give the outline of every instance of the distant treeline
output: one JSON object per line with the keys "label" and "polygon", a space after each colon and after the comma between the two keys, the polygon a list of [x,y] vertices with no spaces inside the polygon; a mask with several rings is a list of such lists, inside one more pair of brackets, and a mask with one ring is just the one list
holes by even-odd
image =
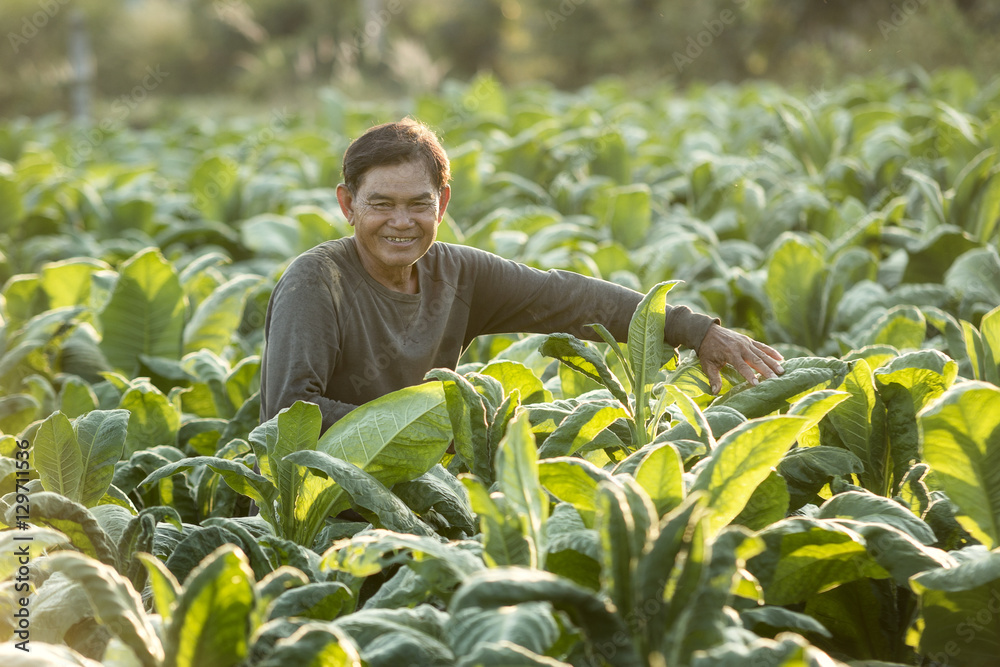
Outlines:
{"label": "distant treeline", "polygon": [[[72,82],[89,72],[98,100],[132,99],[152,71],[167,73],[157,85],[157,95],[229,95],[272,100],[309,85],[332,84],[359,97],[432,90],[446,78],[467,79],[478,71],[491,70],[504,84],[543,79],[563,88],[577,88],[603,75],[628,75],[640,81],[672,78],[681,84],[762,77],[816,88],[852,73],[869,73],[918,65],[926,70],[962,65],[985,78],[1000,69],[1000,4],[986,0],[841,0],[821,3],[792,0],[335,0],[4,0],[0,13],[0,115],[38,114],[69,109]],[[73,18],[86,27],[93,60],[74,69],[69,42]]]}

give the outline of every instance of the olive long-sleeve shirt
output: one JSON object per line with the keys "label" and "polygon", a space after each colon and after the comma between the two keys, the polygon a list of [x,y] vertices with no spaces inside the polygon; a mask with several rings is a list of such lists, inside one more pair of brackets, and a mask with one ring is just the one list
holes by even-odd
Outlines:
{"label": "olive long-sleeve shirt", "polygon": [[[567,332],[581,338],[599,340],[586,323],[602,322],[618,341],[626,341],[630,319],[643,294],[619,285],[563,270],[541,271],[472,247],[436,242],[416,264],[420,293],[410,295],[393,291],[374,280],[363,267],[352,236],[319,244],[292,261],[277,284],[267,308],[261,384],[261,421],[269,419],[298,400],[314,402],[321,408],[324,430],[358,405],[404,387],[421,383],[427,371],[437,367],[455,368],[464,349],[479,334]],[[666,306],[665,342],[673,346],[682,345],[697,349],[714,319],[681,306]]]}

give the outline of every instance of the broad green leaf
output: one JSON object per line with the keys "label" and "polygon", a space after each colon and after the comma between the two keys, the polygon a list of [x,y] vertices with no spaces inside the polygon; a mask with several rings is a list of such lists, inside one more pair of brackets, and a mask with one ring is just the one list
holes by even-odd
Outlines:
{"label": "broad green leaf", "polygon": [[918,430],[916,415],[929,403],[950,387],[956,378],[958,365],[942,353],[935,350],[923,350],[902,355],[876,371],[874,375],[875,383],[886,409],[886,433],[892,465],[892,489],[896,488],[906,472],[920,458]]}
{"label": "broad green leaf", "polygon": [[27,320],[34,319],[44,307],[45,294],[41,289],[41,282],[39,274],[21,274],[13,276],[4,283],[2,291],[5,298],[4,309],[4,314],[13,324],[19,324]]}
{"label": "broad green leaf", "polygon": [[652,448],[636,469],[634,478],[647,492],[657,509],[658,515],[662,516],[671,511],[680,504],[684,497],[683,472],[683,463],[677,450],[669,445],[660,445]]}
{"label": "broad green leaf", "polygon": [[76,258],[45,264],[41,271],[41,286],[47,295],[50,309],[68,306],[89,305],[91,289],[91,276],[95,271],[110,270],[110,266],[103,261],[87,258]]}
{"label": "broad green leaf", "polygon": [[[701,436],[691,422],[683,421],[664,431],[660,432],[654,440],[653,444],[669,442],[676,442],[680,440],[695,440],[703,443],[706,449],[709,442],[713,442],[725,434],[748,420],[743,414],[728,406],[719,404],[714,404],[701,412],[708,427],[708,432],[704,432],[704,424],[701,424]],[[693,408],[689,406],[688,411],[693,414],[693,418],[698,421],[697,413],[693,413]]]}
{"label": "broad green leaf", "polygon": [[635,394],[635,434],[638,440],[635,444],[636,449],[645,446],[649,439],[647,423],[650,417],[649,410],[649,402],[650,388],[667,359],[665,336],[665,296],[677,282],[662,282],[653,287],[644,297],[636,309],[630,321],[628,338],[629,350],[629,365],[634,380],[632,388]]}
{"label": "broad green leaf", "polygon": [[74,419],[97,408],[98,404],[97,396],[89,384],[76,377],[70,377],[63,384],[59,393],[57,408],[69,418]]}
{"label": "broad green leaf", "polygon": [[887,495],[891,492],[892,468],[885,432],[885,407],[875,388],[874,378],[866,360],[857,360],[839,388],[850,393],[850,397],[828,413],[827,420],[840,438],[840,443],[863,462],[864,470],[860,476],[862,486],[880,495]]}
{"label": "broad green leaf", "polygon": [[724,629],[727,625],[727,605],[731,603],[734,590],[746,570],[746,560],[761,552],[764,547],[763,541],[745,528],[736,526],[726,528],[711,544],[711,554],[701,585],[673,629],[671,641],[674,647],[673,655],[679,655],[681,663],[689,664],[693,652],[710,649],[726,641]]}
{"label": "broad green leaf", "polygon": [[834,522],[795,517],[774,524],[759,533],[764,539],[768,548],[748,562],[748,568],[761,584],[768,604],[786,605],[806,601],[812,596],[848,582],[866,578],[885,578],[890,575],[867,552],[863,538],[856,532]]}
{"label": "broad green leaf", "polygon": [[166,654],[163,667],[227,667],[239,664],[247,655],[250,628],[248,620],[255,604],[255,591],[253,574],[244,554],[234,545],[223,545],[208,556],[187,578],[169,623],[165,629]]}
{"label": "broad green leaf", "polygon": [[412,481],[397,483],[391,491],[397,496],[410,508],[420,516],[432,510],[445,519],[451,527],[459,530],[466,535],[476,534],[475,520],[466,489],[454,475],[438,464],[425,474]]}
{"label": "broad green leaf", "polygon": [[824,259],[814,247],[793,234],[781,238],[772,252],[768,263],[765,290],[775,320],[780,326],[787,341],[801,344],[810,349],[818,349],[824,339],[826,323],[823,316],[822,297],[827,271]]}
{"label": "broad green leaf", "polygon": [[43,488],[47,491],[58,493],[73,501],[81,502],[83,494],[82,489],[84,473],[84,462],[72,425],[68,418],[60,412],[55,412],[44,421],[36,432],[34,442],[34,460]]}
{"label": "broad green leaf", "polygon": [[[632,370],[631,365],[626,356],[628,350],[627,345],[623,345],[617,341],[613,335],[603,324],[596,323],[586,325],[594,330],[597,335],[608,345],[610,353],[614,354],[628,381],[626,386],[630,388],[635,385],[635,376]],[[591,388],[600,388],[598,385]]]}
{"label": "broad green leaf", "polygon": [[0,432],[11,434],[20,433],[38,418],[42,406],[35,397],[29,394],[14,394],[0,398]]}
{"label": "broad green leaf", "polygon": [[941,568],[955,568],[959,561],[944,550],[922,543],[908,532],[881,521],[873,522],[867,518],[860,521],[840,518],[837,523],[853,530],[864,538],[867,551],[891,576],[898,586],[908,587],[910,578],[920,573]]}
{"label": "broad green leaf", "polygon": [[459,657],[470,655],[482,644],[493,642],[507,642],[524,648],[536,654],[545,655],[560,636],[560,630],[550,604],[543,602],[532,602],[499,609],[466,608],[448,619],[445,629],[449,645]]}
{"label": "broad green leaf", "polygon": [[835,647],[846,655],[856,656],[861,655],[873,659],[860,664],[875,667],[895,666],[899,663],[877,661],[878,657],[886,660],[896,657],[899,651],[901,629],[895,626],[907,623],[898,617],[896,597],[891,587],[893,583],[886,580],[856,580],[841,585],[812,597],[805,603],[805,612],[823,624],[825,636],[833,638],[822,645]]}
{"label": "broad green leaf", "polygon": [[546,531],[549,543],[549,549],[546,559],[546,569],[550,572],[566,578],[595,591],[600,590],[600,537],[596,530],[587,528],[576,509],[570,503],[557,503],[546,525]]}
{"label": "broad green leaf", "polygon": [[558,364],[558,375],[560,382],[561,394],[561,398],[566,399],[570,399],[578,397],[587,392],[604,388],[603,385],[575,370],[571,367],[565,364]]}
{"label": "broad green leaf", "polygon": [[189,185],[195,208],[203,214],[207,220],[227,222],[231,219],[228,214],[231,207],[231,200],[236,193],[239,165],[231,158],[223,156],[209,156],[203,160],[193,169]]}
{"label": "broad green leaf", "polygon": [[183,350],[185,354],[204,348],[221,355],[232,341],[240,324],[249,291],[261,283],[260,276],[245,275],[236,277],[214,290],[208,298],[201,302],[184,328],[183,337]]}
{"label": "broad green leaf", "polygon": [[695,401],[676,386],[667,384],[664,388],[665,393],[674,399],[674,403],[694,432],[695,439],[705,443],[706,447],[710,450],[715,448],[716,441],[712,428],[705,415]]}
{"label": "broad green leaf", "polygon": [[[659,533],[645,551],[638,563],[635,573],[636,611],[640,610],[648,619],[639,635],[645,651],[659,649],[664,639],[664,631],[670,628],[690,599],[691,593],[698,587],[705,556],[705,495],[701,492],[693,492],[684,499],[681,504],[661,519]],[[690,580],[683,582],[685,576]]]}
{"label": "broad green leaf", "polygon": [[894,306],[875,322],[866,343],[872,345],[888,345],[900,350],[918,349],[922,346],[926,333],[927,325],[923,314],[916,306]]}
{"label": "broad green leaf", "polygon": [[299,586],[280,595],[270,607],[268,614],[269,620],[289,616],[303,617],[321,621],[332,621],[346,609],[353,612],[354,602],[350,588],[340,582],[330,581]]}
{"label": "broad green leaf", "polygon": [[[85,628],[93,633],[104,635],[107,641],[107,633],[96,620],[90,603],[83,588],[76,582],[60,572],[52,572],[49,577],[31,576],[31,580],[41,583],[33,590],[23,586],[22,595],[10,599],[12,611],[20,606],[18,598],[31,591],[30,607],[21,613],[23,618],[30,609],[29,620],[21,624],[17,617],[5,629],[5,635],[10,636],[15,629],[23,634],[10,637],[14,642],[27,638],[31,640],[28,644],[20,644],[21,649],[27,649],[29,655],[34,655],[39,644],[64,644],[83,651],[92,650],[88,642],[80,641],[80,630]],[[20,583],[27,581],[27,577],[22,573]],[[25,650],[17,650],[23,654]]]}
{"label": "broad green leaf", "polygon": [[808,393],[791,405],[787,414],[803,416],[808,420],[803,430],[816,426],[830,410],[849,398],[850,393],[827,389]]}
{"label": "broad green leaf", "polygon": [[175,445],[182,415],[177,406],[156,387],[146,380],[138,380],[125,393],[117,407],[129,412],[128,428],[124,446],[124,456],[128,457],[138,451],[162,445]]}
{"label": "broad green leaf", "polygon": [[503,387],[505,395],[512,393],[515,389],[519,391],[523,403],[547,402],[552,400],[551,393],[544,388],[541,380],[526,366],[518,362],[502,360],[494,360],[479,370],[479,374],[492,377],[499,381]]}
{"label": "broad green leaf", "polygon": [[277,518],[281,526],[279,535],[309,546],[322,524],[326,515],[330,513],[338,493],[332,482],[311,474],[298,465],[284,459],[289,455],[304,450],[315,450],[321,432],[322,416],[317,404],[297,400],[291,407],[281,410],[277,416],[252,431],[249,438],[254,447],[261,472],[272,481],[277,490]]}
{"label": "broad green leaf", "polygon": [[978,316],[994,309],[1000,302],[1000,281],[996,280],[1000,273],[1000,255],[995,247],[987,246],[970,250],[956,259],[944,275],[944,285],[962,300],[958,310],[958,317],[963,320],[974,321]]}
{"label": "broad green leaf", "polygon": [[121,265],[118,279],[109,301],[100,314],[103,336],[101,348],[113,368],[129,374],[137,368],[139,355],[158,356],[176,359],[181,357],[184,320],[185,298],[177,275],[172,266],[157,249],[148,249],[138,253]]}
{"label": "broad green leaf", "polygon": [[998,222],[1000,218],[1000,170],[994,167],[990,176],[977,194],[972,216],[968,222],[971,235],[981,244],[986,245],[992,240],[996,233]]}
{"label": "broad green leaf", "polygon": [[959,658],[962,665],[986,667],[995,664],[1000,646],[1000,629],[995,620],[999,604],[997,589],[1000,578],[1000,553],[991,552],[950,569],[941,569],[923,573],[911,579],[911,586],[917,595],[919,611],[915,628],[911,632],[910,641],[916,643],[921,653],[946,664],[953,658]]}
{"label": "broad green leaf", "polygon": [[625,405],[629,404],[628,396],[620,381],[612,372],[603,357],[597,352],[595,348],[580,340],[567,334],[553,334],[548,336],[539,348],[541,354],[552,357],[576,371],[607,388],[617,400],[621,401]]}
{"label": "broad green leaf", "polygon": [[[64,534],[73,546],[85,554],[113,567],[117,566],[117,551],[111,539],[101,527],[91,512],[84,506],[54,492],[40,491],[31,494],[29,524],[51,528]],[[6,510],[5,523],[10,526],[15,525],[15,514],[18,506],[12,506]]]}
{"label": "broad green leaf", "polygon": [[82,586],[90,602],[96,618],[127,645],[145,667],[159,666],[164,658],[164,648],[154,628],[144,610],[141,599],[129,582],[110,567],[80,554],[69,552],[60,552],[49,557],[46,561],[53,571],[61,572]]}
{"label": "broad green leaf", "polygon": [[851,474],[861,474],[864,470],[864,462],[853,453],[841,447],[820,445],[812,447],[799,447],[788,452],[778,465],[777,470],[785,480],[790,494],[790,509],[797,510],[807,503],[813,502],[819,490],[837,476],[847,476]]}
{"label": "broad green leaf", "polygon": [[452,598],[449,608],[452,617],[469,608],[494,609],[510,605],[538,601],[548,601],[555,609],[567,612],[593,645],[599,647],[610,641],[616,650],[614,664],[618,667],[639,667],[643,664],[622,620],[608,602],[587,589],[543,571],[517,568],[496,568],[472,575]]}
{"label": "broad green leaf", "polygon": [[783,362],[784,374],[775,378],[765,380],[754,386],[744,382],[728,392],[713,403],[712,407],[725,406],[736,410],[749,419],[765,416],[777,410],[783,409],[805,392],[839,387],[849,369],[849,365],[840,360],[814,357],[802,357],[789,359]]}
{"label": "broad green leaf", "polygon": [[504,667],[510,665],[516,665],[520,667],[570,667],[570,663],[564,662],[535,653],[505,639],[498,642],[484,642],[477,644],[473,650],[462,657],[457,664],[457,667]]}
{"label": "broad green leaf", "polygon": [[780,473],[780,464],[778,470],[770,473],[755,489],[738,515],[734,518],[732,523],[747,527],[752,530],[761,530],[783,519],[788,515],[792,498],[789,488],[789,484]]}
{"label": "broad green leaf", "polygon": [[549,500],[540,482],[535,441],[527,413],[521,410],[511,421],[498,449],[496,466],[498,487],[520,519],[523,533],[528,540],[533,553],[532,564],[543,568],[546,549],[544,526],[549,514]]}
{"label": "broad green leaf", "polygon": [[116,465],[123,454],[130,414],[125,410],[94,410],[74,420],[73,426],[82,461],[82,470],[79,501],[87,507],[95,506],[104,496],[111,484]]}
{"label": "broad green leaf", "polygon": [[398,482],[413,479],[425,473],[439,461],[447,448],[452,434],[443,387],[437,381],[405,388],[378,398],[353,410],[327,430],[318,441],[316,449],[356,465],[388,487]]}
{"label": "broad green leaf", "polygon": [[606,199],[598,202],[598,207],[603,209],[603,223],[610,228],[613,239],[621,243],[628,248],[638,248],[646,237],[651,224],[651,192],[649,186],[643,183],[618,186],[606,192]]}
{"label": "broad green leaf", "polygon": [[756,488],[766,478],[792,445],[806,422],[804,418],[796,416],[775,416],[749,421],[726,434],[711,454],[710,463],[699,473],[692,490],[706,490],[708,499],[708,535],[715,535],[742,511]]}
{"label": "broad green leaf", "polygon": [[827,519],[836,519],[843,518],[872,523],[884,524],[898,529],[925,545],[933,545],[937,540],[932,529],[918,517],[912,514],[907,508],[893,500],[865,492],[847,491],[836,495],[824,503],[816,514],[816,518]]}
{"label": "broad green leaf", "polygon": [[[759,639],[745,645],[737,642],[727,642],[707,651],[696,654],[692,662],[692,667],[746,667],[746,665],[766,665],[770,667],[828,667],[838,664],[828,654],[812,645],[804,638],[796,634],[784,633],[777,640]],[[856,667],[899,667],[898,663],[871,662],[855,662]]]}
{"label": "broad green leaf", "polygon": [[69,542],[67,536],[56,530],[40,527],[31,527],[25,530],[5,530],[0,533],[0,576],[5,580],[13,580],[19,566],[24,564],[19,562],[20,558],[27,552],[27,557],[33,562],[47,550]]}
{"label": "broad green leaf", "polygon": [[1000,305],[982,317],[980,328],[983,345],[983,363],[985,367],[984,378],[994,384],[1000,384]]}
{"label": "broad green leaf", "polygon": [[490,567],[513,566],[517,565],[529,566],[532,557],[530,545],[522,532],[519,519],[504,512],[479,480],[463,474],[460,478],[470,497],[470,503],[479,520],[484,544],[483,558]]}
{"label": "broad green leaf", "polygon": [[428,605],[422,605],[414,609],[364,609],[335,620],[329,626],[342,631],[357,643],[365,665],[369,667],[390,667],[403,664],[436,665],[454,664],[455,655],[444,643],[444,613]]}
{"label": "broad green leaf", "polygon": [[238,518],[220,517],[216,516],[203,519],[201,523],[202,528],[219,528],[235,536],[236,540],[228,540],[232,543],[237,544],[248,558],[256,580],[260,580],[273,572],[275,568],[275,562],[271,555],[265,551],[259,541],[259,535],[269,536],[273,531],[256,527],[251,530],[250,525]]}
{"label": "broad green leaf", "polygon": [[310,450],[303,450],[286,454],[284,461],[325,473],[331,479],[350,497],[354,505],[374,515],[372,519],[376,526],[395,531],[428,536],[435,533],[417,517],[410,508],[397,497],[384,485],[358,467],[324,453]]}
{"label": "broad green leaf", "polygon": [[946,224],[945,204],[943,195],[940,186],[936,180],[924,173],[910,168],[903,168],[902,174],[909,177],[922,195],[925,202],[928,221],[933,226],[938,226]]}
{"label": "broad green leaf", "polygon": [[582,447],[595,439],[599,433],[620,418],[627,418],[628,414],[618,401],[608,400],[591,400],[579,404],[570,415],[563,420],[559,425],[545,440],[538,451],[538,457],[543,460],[548,458],[572,455]]}
{"label": "broad green leaf", "polygon": [[156,468],[137,484],[139,488],[148,486],[200,465],[206,465],[221,477],[233,490],[254,500],[260,508],[262,515],[273,525],[277,525],[277,520],[274,516],[274,506],[277,499],[277,490],[270,480],[254,471],[243,463],[217,457],[192,457],[173,462]]}
{"label": "broad green leaf", "polygon": [[471,549],[476,543],[459,541],[442,542],[438,538],[393,532],[381,529],[366,530],[350,538],[336,542],[323,554],[321,567],[325,570],[331,570],[348,573],[358,577],[366,577],[381,572],[384,568],[403,563],[418,573],[425,573],[431,578],[447,582],[452,588],[472,574],[485,568],[477,550]]}
{"label": "broad green leaf", "polygon": [[594,516],[597,509],[598,486],[601,481],[611,482],[614,478],[608,473],[583,459],[572,457],[557,457],[544,460],[538,463],[538,474],[540,482],[546,490],[561,501],[572,504],[579,513],[584,523],[588,528],[593,527]]}
{"label": "broad green leaf", "polygon": [[920,436],[923,458],[931,467],[934,478],[959,510],[959,521],[973,536],[991,548],[1000,545],[1000,388],[981,382],[972,381],[958,384],[948,390],[919,415]]}
{"label": "broad green leaf", "polygon": [[811,616],[776,606],[765,605],[751,608],[740,611],[740,618],[744,626],[762,636],[769,634],[765,628],[775,628],[799,631],[803,633],[811,633],[829,638],[831,634],[821,623]]}
{"label": "broad green leaf", "polygon": [[0,232],[9,233],[20,223],[24,212],[22,197],[18,183],[17,174],[8,162],[0,160]]}
{"label": "broad green leaf", "polygon": [[482,398],[471,383],[464,377],[449,369],[434,369],[425,376],[426,380],[442,380],[449,416],[454,436],[456,452],[472,473],[481,479],[492,482],[493,456],[489,446],[486,406]]}
{"label": "broad green leaf", "polygon": [[657,374],[666,360],[666,344],[664,339],[666,295],[679,281],[661,282],[649,290],[637,307],[630,321],[628,337],[628,350],[630,367],[635,377],[634,390],[646,392],[648,387],[654,383]]}
{"label": "broad green leaf", "polygon": [[357,647],[351,638],[338,628],[318,623],[308,623],[297,629],[291,636],[276,641],[274,648],[263,661],[259,663],[260,667],[288,667],[292,665],[299,667],[362,667],[361,657]]}
{"label": "broad green leaf", "polygon": [[604,482],[598,487],[596,516],[594,526],[600,538],[601,586],[618,610],[636,609],[633,585],[633,575],[638,563],[642,548],[645,544],[645,533],[640,540],[635,539],[639,529],[633,517],[624,489],[616,483]]}

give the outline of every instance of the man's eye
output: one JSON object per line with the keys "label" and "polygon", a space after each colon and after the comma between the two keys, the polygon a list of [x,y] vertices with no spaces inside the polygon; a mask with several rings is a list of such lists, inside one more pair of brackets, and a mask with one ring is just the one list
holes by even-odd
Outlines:
{"label": "man's eye", "polygon": [[432,208],[432,204],[428,202],[419,202],[412,205],[412,209],[417,212],[426,212]]}
{"label": "man's eye", "polygon": [[376,202],[369,205],[378,210],[389,210],[393,207],[389,202]]}

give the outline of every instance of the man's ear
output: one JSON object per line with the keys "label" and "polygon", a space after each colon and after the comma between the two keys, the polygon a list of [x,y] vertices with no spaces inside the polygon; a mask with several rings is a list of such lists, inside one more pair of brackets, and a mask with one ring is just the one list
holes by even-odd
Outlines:
{"label": "man's ear", "polygon": [[441,222],[445,213],[447,206],[450,200],[451,189],[449,185],[446,184],[442,189],[439,196],[439,201],[438,222]]}
{"label": "man's ear", "polygon": [[342,211],[350,225],[354,226],[354,196],[346,185],[342,183],[337,186],[336,195]]}

